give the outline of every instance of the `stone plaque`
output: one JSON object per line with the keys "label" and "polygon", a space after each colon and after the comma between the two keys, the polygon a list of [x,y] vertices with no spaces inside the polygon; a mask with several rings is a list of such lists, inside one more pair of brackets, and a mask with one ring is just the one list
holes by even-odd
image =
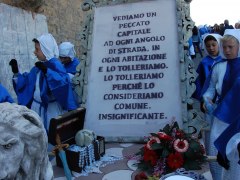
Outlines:
{"label": "stone plaque", "polygon": [[96,7],[94,11],[93,33],[92,38],[91,63],[88,78],[88,93],[86,106],[87,112],[85,122],[85,128],[92,129],[99,135],[106,137],[143,137],[152,132],[156,132],[167,123],[171,122],[174,117],[182,125],[182,119],[180,90],[180,62],[178,53],[178,28],[176,0],[162,0],[160,1],[146,1],[108,6]]}

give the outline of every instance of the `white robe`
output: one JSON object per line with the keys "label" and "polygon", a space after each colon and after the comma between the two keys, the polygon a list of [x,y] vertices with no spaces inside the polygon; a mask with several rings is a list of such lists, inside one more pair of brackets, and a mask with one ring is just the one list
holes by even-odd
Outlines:
{"label": "white robe", "polygon": [[230,162],[230,166],[229,170],[223,170],[223,180],[235,180],[240,179],[240,165],[238,164],[239,158],[239,153],[237,147],[240,142],[240,133],[237,133],[230,139],[226,147],[226,155],[228,159]]}
{"label": "white robe", "polygon": [[[216,90],[219,96],[220,95],[222,90],[222,86],[223,80],[226,70],[227,66],[227,62],[221,62],[223,63],[219,63],[214,66],[212,74],[211,79],[209,86],[207,90],[204,94],[203,97],[206,102],[208,98],[213,99],[215,95]],[[209,149],[209,155],[212,156],[216,156],[217,154],[217,150],[214,145],[214,142],[223,131],[227,128],[228,124],[225,123],[221,121],[214,117],[210,132]],[[213,178],[213,180],[221,180],[222,178],[222,174],[223,168],[216,162],[211,162],[210,164],[210,168]]]}
{"label": "white robe", "polygon": [[[64,114],[66,111],[62,109],[61,105],[57,102],[53,96],[50,96],[49,99],[49,101],[46,113],[47,126],[47,130],[49,129],[50,121],[53,118],[55,118],[59,116],[60,115]],[[39,81],[40,73],[38,73],[37,76],[36,85],[35,83],[34,100],[36,100],[32,102],[31,109],[38,113],[42,120],[42,121],[44,125],[44,116],[45,118],[44,112],[44,108],[42,107],[41,109],[41,105],[37,102],[42,102],[40,95]]]}
{"label": "white robe", "polygon": [[[230,169],[226,170],[216,163],[210,163],[210,168],[213,178],[213,180],[235,180],[240,179],[240,172],[239,165],[237,162],[239,159],[237,148],[237,145],[239,141],[239,137],[237,134],[231,138],[227,145],[226,150],[226,155],[230,162]],[[218,95],[221,95],[223,80],[226,72],[227,66],[227,62],[217,63],[213,68],[213,70],[211,79],[209,87],[205,94],[203,95],[204,101],[207,101],[208,96],[211,100],[213,98],[215,94],[215,90],[217,91]],[[213,143],[218,137],[228,126],[228,124],[223,122],[216,118],[214,118],[210,134],[210,155],[216,155],[217,151]],[[225,35],[229,35],[234,36],[240,43],[240,31],[237,29],[226,29],[223,38]],[[220,53],[223,59],[227,59],[226,58],[223,51],[223,47],[221,45],[220,52]],[[240,57],[240,50],[239,48],[237,57]]]}

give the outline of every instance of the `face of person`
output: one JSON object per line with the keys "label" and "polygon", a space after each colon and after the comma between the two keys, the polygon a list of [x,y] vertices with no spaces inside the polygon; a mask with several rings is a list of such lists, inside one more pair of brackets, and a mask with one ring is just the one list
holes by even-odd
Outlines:
{"label": "face of person", "polygon": [[223,52],[226,58],[229,59],[234,59],[238,57],[239,45],[234,39],[230,39],[228,40],[223,42],[222,47],[223,45]]}
{"label": "face of person", "polygon": [[209,55],[214,57],[217,56],[218,56],[219,50],[217,41],[212,40],[208,40],[210,41],[207,41],[205,45],[206,47],[206,49]]}
{"label": "face of person", "polygon": [[41,61],[46,61],[46,57],[43,53],[40,47],[40,44],[39,43],[35,43],[35,49],[34,53],[37,58]]}
{"label": "face of person", "polygon": [[63,64],[67,64],[71,62],[71,58],[69,57],[60,57],[62,56],[59,57],[62,63]]}

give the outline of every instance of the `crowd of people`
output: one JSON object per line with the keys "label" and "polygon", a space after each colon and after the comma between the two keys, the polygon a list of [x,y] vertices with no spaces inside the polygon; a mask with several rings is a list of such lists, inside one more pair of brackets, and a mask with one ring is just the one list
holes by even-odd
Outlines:
{"label": "crowd of people", "polygon": [[[198,30],[199,36],[201,40],[203,52],[205,54],[198,66],[197,70],[198,76],[195,82],[196,90],[193,95],[193,97],[200,102],[200,108],[205,114],[205,120],[210,124],[210,137],[208,140],[208,145],[206,149],[209,155],[217,157],[217,162],[210,162],[210,169],[213,179],[214,180],[234,180],[240,176],[240,104],[238,99],[239,95],[240,81],[240,29],[229,25],[228,20],[225,20],[223,26],[223,32],[216,31],[215,25],[211,31],[205,27],[205,32],[201,34],[203,31]],[[198,44],[195,48],[199,51]],[[193,36],[197,33],[193,32]]]}
{"label": "crowd of people", "polygon": [[[17,103],[20,105],[24,105],[38,113],[42,120],[45,128],[48,133],[50,121],[53,118],[63,114],[64,113],[78,108],[79,104],[75,95],[72,84],[71,79],[76,72],[76,68],[80,62],[77,58],[76,55],[73,44],[69,42],[63,42],[58,46],[55,39],[51,34],[47,33],[33,39],[33,44],[35,47],[34,53],[38,60],[29,72],[21,73],[18,66],[18,62],[15,58],[10,60],[9,64],[13,73],[13,77],[12,79],[14,90],[17,96]],[[14,103],[13,99],[6,89],[2,86],[0,86],[0,102],[7,102]]]}
{"label": "crowd of people", "polygon": [[210,33],[217,34],[223,36],[226,29],[240,29],[240,21],[235,23],[234,27],[232,27],[234,26],[229,24],[229,20],[225,19],[223,23],[217,24],[217,23],[212,26],[210,25],[204,25],[194,26],[192,30],[192,35],[189,40],[189,42],[191,42],[194,48],[192,51],[192,49],[190,50],[189,48],[189,54],[190,54],[192,59],[194,59],[196,57],[196,53],[199,53],[202,58],[203,56],[203,48],[204,46],[203,39],[205,35]]}

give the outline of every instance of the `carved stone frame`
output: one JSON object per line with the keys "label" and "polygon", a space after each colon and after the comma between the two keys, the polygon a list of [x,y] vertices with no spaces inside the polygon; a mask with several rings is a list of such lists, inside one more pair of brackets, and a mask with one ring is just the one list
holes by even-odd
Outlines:
{"label": "carved stone frame", "polygon": [[[202,129],[200,128],[207,126],[206,122],[203,121],[203,115],[196,109],[189,109],[188,107],[192,105],[194,101],[191,97],[195,90],[195,86],[194,82],[196,78],[196,73],[193,62],[188,56],[188,40],[191,35],[192,30],[194,23],[190,16],[190,4],[191,0],[176,0],[177,9],[176,10],[177,15],[179,44],[178,49],[179,53],[180,69],[180,77],[182,112],[182,118],[184,129],[191,131],[188,126],[195,126],[198,132]],[[80,99],[82,107],[85,107],[87,97],[88,75],[91,57],[92,37],[93,21],[94,17],[93,10],[94,7],[127,3],[139,2],[144,0],[85,0],[82,4],[82,10],[85,11],[85,19],[82,25],[82,30],[80,34],[81,48],[80,50],[82,54],[80,58],[81,61],[80,66],[77,67],[77,73],[73,79],[75,90],[81,99]]]}

